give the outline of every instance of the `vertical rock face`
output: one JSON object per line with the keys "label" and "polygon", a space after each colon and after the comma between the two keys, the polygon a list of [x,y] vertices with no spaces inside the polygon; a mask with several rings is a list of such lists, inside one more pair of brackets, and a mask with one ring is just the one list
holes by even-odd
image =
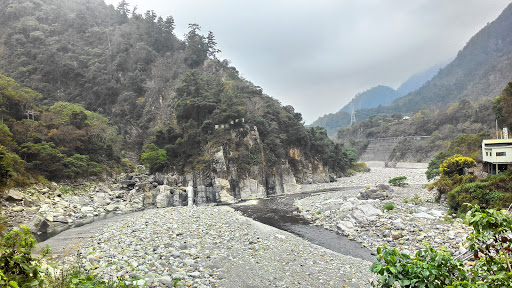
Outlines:
{"label": "vertical rock face", "polygon": [[300,187],[299,183],[329,182],[328,171],[318,162],[312,163],[305,158],[299,149],[293,149],[289,150],[289,156],[295,160],[293,168],[287,161],[283,161],[279,164],[269,168],[265,163],[265,156],[257,128],[253,126],[246,125],[242,127],[230,130],[226,141],[215,147],[205,147],[206,152],[204,158],[208,160],[210,164],[202,167],[183,176],[172,174],[156,174],[154,181],[161,185],[180,186],[191,186],[194,192],[192,196],[186,193],[188,198],[188,203],[199,205],[210,203],[233,203],[243,200],[263,198],[268,196],[295,193],[299,191]]}

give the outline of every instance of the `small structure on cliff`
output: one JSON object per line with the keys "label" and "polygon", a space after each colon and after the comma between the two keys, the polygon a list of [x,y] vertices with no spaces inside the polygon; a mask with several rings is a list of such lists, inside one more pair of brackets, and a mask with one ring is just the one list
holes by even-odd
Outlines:
{"label": "small structure on cliff", "polygon": [[482,141],[482,153],[483,167],[484,171],[490,174],[497,174],[501,171],[506,170],[512,163],[512,139],[488,139]]}

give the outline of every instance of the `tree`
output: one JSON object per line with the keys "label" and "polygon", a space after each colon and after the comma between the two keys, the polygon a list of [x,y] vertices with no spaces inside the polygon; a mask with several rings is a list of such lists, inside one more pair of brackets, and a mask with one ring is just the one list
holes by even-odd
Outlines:
{"label": "tree", "polygon": [[221,50],[216,48],[217,43],[215,40],[215,39],[214,35],[212,31],[209,31],[208,34],[207,38],[208,56],[209,57],[213,59],[216,59],[216,54],[221,52]]}
{"label": "tree", "polygon": [[175,26],[174,18],[171,16],[167,16],[164,22],[164,30],[165,30],[170,33],[173,33]]}
{"label": "tree", "polygon": [[193,23],[188,26],[190,30],[186,35],[185,43],[186,41],[185,60],[184,58],[185,64],[191,68],[195,68],[200,66],[207,59],[209,50],[208,45],[204,36],[200,35],[198,32],[202,28],[197,24]]}
{"label": "tree", "polygon": [[512,130],[512,82],[509,82],[503,91],[501,96],[497,97],[493,105],[493,109],[496,115],[497,121],[498,119],[498,124],[502,127],[506,127]]}
{"label": "tree", "polygon": [[161,172],[167,165],[168,160],[166,150],[160,149],[155,145],[151,143],[151,144],[147,145],[144,151],[141,155],[141,162],[150,169],[150,173]]}
{"label": "tree", "polygon": [[117,6],[116,10],[119,11],[122,16],[127,17],[130,11],[129,7],[129,3],[125,0],[121,0]]}

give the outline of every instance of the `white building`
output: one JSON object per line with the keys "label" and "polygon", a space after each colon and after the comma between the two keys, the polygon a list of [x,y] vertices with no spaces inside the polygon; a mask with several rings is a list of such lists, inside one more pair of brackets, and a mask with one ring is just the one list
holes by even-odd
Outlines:
{"label": "white building", "polygon": [[490,174],[496,174],[502,171],[506,170],[509,165],[512,165],[512,139],[490,139],[488,140],[483,140],[482,145],[482,153],[483,167],[484,171]]}

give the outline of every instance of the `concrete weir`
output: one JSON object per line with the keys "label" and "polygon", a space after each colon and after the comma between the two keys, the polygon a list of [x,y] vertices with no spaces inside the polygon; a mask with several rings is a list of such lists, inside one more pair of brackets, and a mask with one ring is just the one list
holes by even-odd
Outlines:
{"label": "concrete weir", "polygon": [[390,157],[395,147],[404,140],[408,140],[421,141],[429,138],[431,136],[406,136],[402,137],[395,137],[381,138],[369,139],[369,144],[366,149],[362,154],[360,158],[360,162],[375,161],[382,161],[387,162],[391,160]]}

